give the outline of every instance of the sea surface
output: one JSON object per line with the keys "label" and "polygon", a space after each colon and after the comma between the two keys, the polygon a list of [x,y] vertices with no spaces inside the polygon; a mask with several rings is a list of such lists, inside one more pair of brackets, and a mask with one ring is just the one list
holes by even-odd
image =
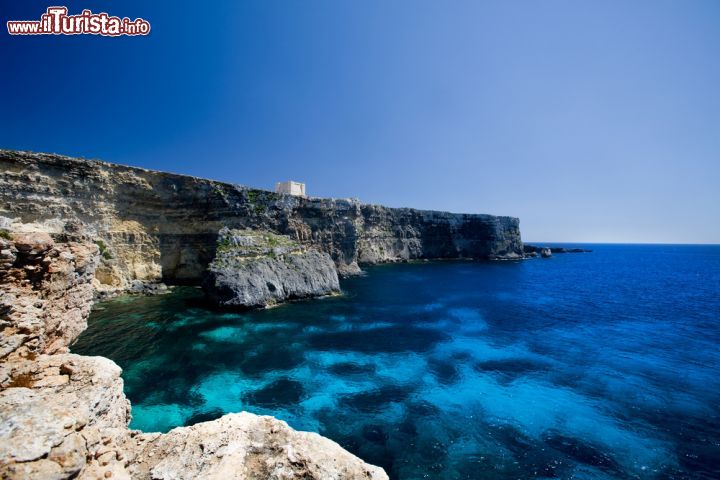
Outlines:
{"label": "sea surface", "polygon": [[90,317],[89,327],[72,349],[76,353],[107,356],[122,366],[126,392],[132,403],[132,427],[147,431],[165,431],[243,410],[276,416],[295,428],[324,434],[370,463],[384,467],[392,479],[659,478],[720,478],[720,246],[638,245],[585,245],[592,253],[554,255],[551,259],[499,262],[425,262],[367,267],[365,275],[343,281],[344,296],[300,302],[252,313],[217,312],[203,305],[201,291],[185,287],[163,297],[126,297],[99,304]]}

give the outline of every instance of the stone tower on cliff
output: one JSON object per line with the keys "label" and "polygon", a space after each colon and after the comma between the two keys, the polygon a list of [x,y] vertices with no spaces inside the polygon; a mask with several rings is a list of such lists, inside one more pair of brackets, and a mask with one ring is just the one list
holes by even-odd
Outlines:
{"label": "stone tower on cliff", "polygon": [[290,180],[285,182],[277,182],[275,189],[276,193],[287,194],[298,196],[305,196],[305,185],[306,184]]}

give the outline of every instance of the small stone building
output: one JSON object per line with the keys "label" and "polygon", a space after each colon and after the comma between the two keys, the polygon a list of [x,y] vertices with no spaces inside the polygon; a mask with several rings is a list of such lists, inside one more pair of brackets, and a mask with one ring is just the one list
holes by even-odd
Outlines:
{"label": "small stone building", "polygon": [[277,182],[275,189],[276,193],[284,194],[288,194],[298,196],[305,196],[305,183],[296,182],[291,180],[284,182]]}

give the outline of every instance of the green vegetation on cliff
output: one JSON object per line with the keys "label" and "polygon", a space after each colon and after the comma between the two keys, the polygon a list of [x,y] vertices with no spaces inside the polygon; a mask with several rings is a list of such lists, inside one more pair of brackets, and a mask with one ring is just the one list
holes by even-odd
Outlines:
{"label": "green vegetation on cliff", "polygon": [[111,260],[113,257],[109,250],[108,246],[107,246],[103,240],[95,240],[95,244],[99,247],[100,253],[103,258],[107,260]]}

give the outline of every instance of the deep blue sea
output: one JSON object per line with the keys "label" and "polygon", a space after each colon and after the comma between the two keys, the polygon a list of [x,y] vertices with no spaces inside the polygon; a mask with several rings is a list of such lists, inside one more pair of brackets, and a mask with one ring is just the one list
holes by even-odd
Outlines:
{"label": "deep blue sea", "polygon": [[297,429],[320,432],[369,462],[384,467],[392,479],[657,478],[720,478],[720,246],[638,245],[586,245],[593,253],[556,255],[552,258],[505,262],[426,262],[370,267],[365,275],[343,281],[344,296],[295,303],[252,313],[216,312],[203,305],[199,289],[179,288],[167,296],[118,298],[98,305],[73,352],[110,357],[122,366],[126,392],[133,405],[132,427],[148,431],[165,431],[243,410],[276,416]]}

